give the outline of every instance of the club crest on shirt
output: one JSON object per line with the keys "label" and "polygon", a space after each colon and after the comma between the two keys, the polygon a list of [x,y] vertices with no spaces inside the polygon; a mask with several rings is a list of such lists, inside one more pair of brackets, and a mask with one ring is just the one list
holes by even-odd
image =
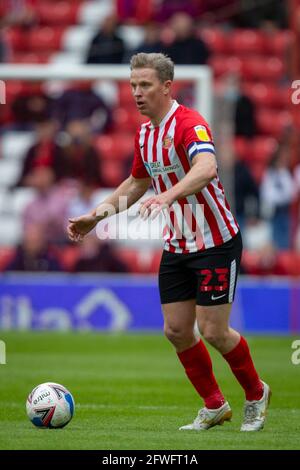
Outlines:
{"label": "club crest on shirt", "polygon": [[206,142],[210,142],[211,140],[211,139],[208,134],[206,127],[201,125],[197,125],[199,126],[195,126],[194,129],[196,133],[196,134],[200,141]]}
{"label": "club crest on shirt", "polygon": [[173,144],[173,138],[170,136],[168,135],[163,139],[162,144],[163,148],[165,149],[169,149]]}

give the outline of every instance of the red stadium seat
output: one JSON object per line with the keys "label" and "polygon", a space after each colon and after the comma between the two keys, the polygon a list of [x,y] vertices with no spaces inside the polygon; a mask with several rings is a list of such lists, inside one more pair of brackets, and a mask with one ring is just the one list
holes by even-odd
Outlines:
{"label": "red stadium seat", "polygon": [[65,28],[59,27],[39,27],[32,30],[28,35],[28,45],[29,49],[33,52],[47,51],[49,52],[58,50],[60,47],[63,34],[64,34]]}
{"label": "red stadium seat", "polygon": [[135,273],[141,273],[146,274],[153,273],[157,273],[159,268],[161,257],[161,250],[138,250],[130,248],[121,247],[117,247],[116,251],[121,260],[126,264],[130,272]]}
{"label": "red stadium seat", "polygon": [[117,162],[114,158],[114,160],[106,159],[108,160],[103,160],[101,164],[101,175],[105,183],[106,188],[107,187],[114,188],[118,186],[124,179],[124,171],[121,162]]}
{"label": "red stadium seat", "polygon": [[128,82],[122,82],[119,82],[119,102],[120,106],[125,107],[130,106],[134,106],[134,101],[132,93],[131,88]]}
{"label": "red stadium seat", "polygon": [[292,121],[291,114],[287,111],[283,111],[275,113],[271,110],[267,109],[261,109],[257,114],[256,119],[259,133],[273,136],[277,138],[280,138],[285,130],[291,125]]}
{"label": "red stadium seat", "polygon": [[276,150],[278,146],[277,140],[271,137],[260,137],[260,136],[253,139],[251,151],[251,160],[261,162],[267,164]]}
{"label": "red stadium seat", "polygon": [[229,73],[238,73],[241,71],[242,67],[242,62],[240,58],[233,56],[220,55],[218,54],[219,55],[215,55],[209,60],[209,64],[213,69],[214,73],[216,77]]}
{"label": "red stadium seat", "polygon": [[228,49],[232,54],[241,55],[245,55],[250,53],[261,54],[265,52],[266,46],[265,41],[265,37],[263,33],[259,31],[248,29],[235,29],[230,35],[228,39]]}
{"label": "red stadium seat", "polygon": [[141,124],[147,120],[142,116],[136,108],[128,109],[122,107],[118,107],[113,112],[113,118],[114,126],[116,130],[121,129],[125,132],[129,131],[131,133],[135,133]]}
{"label": "red stadium seat", "polygon": [[119,132],[121,133],[117,133],[102,135],[96,138],[96,147],[98,148],[101,159],[106,159],[114,161],[122,160],[126,160],[133,154],[134,150],[134,135],[127,133],[123,133]]}
{"label": "red stadium seat", "polygon": [[10,28],[6,31],[5,36],[5,37],[9,44],[12,51],[12,52],[17,51],[28,51],[28,35],[21,30],[20,28],[14,27],[15,28]]}
{"label": "red stadium seat", "polygon": [[229,45],[229,41],[228,34],[219,29],[205,28],[204,29],[200,29],[199,34],[200,38],[204,40],[210,49],[214,53],[226,53],[230,52]]}
{"label": "red stadium seat", "polygon": [[256,105],[261,106],[272,108],[284,108],[288,106],[290,102],[289,96],[290,94],[290,88],[285,88],[274,86],[270,84],[260,83],[253,83],[249,82],[245,84],[244,83],[243,88],[244,92],[253,100]]}
{"label": "red stadium seat", "polygon": [[16,63],[25,64],[43,64],[48,63],[52,54],[51,52],[20,52],[16,52],[18,53],[13,53],[9,61],[11,63],[18,64]]}
{"label": "red stadium seat", "polygon": [[10,247],[2,247],[4,246],[0,247],[0,272],[4,270],[12,258],[14,254],[15,251],[14,248]]}
{"label": "red stadium seat", "polygon": [[73,246],[67,246],[60,250],[57,250],[56,254],[57,254],[64,270],[67,271],[73,271],[73,269],[80,255],[80,248],[77,244]]}
{"label": "red stadium seat", "polygon": [[236,137],[234,140],[234,144],[235,154],[240,158],[249,162],[250,163],[255,161],[264,163],[268,162],[273,154],[276,150],[278,146],[277,140],[272,137],[256,136],[255,138],[249,139],[241,137]]}
{"label": "red stadium seat", "polygon": [[251,56],[243,61],[242,70],[242,74],[245,79],[253,80],[278,81],[283,77],[285,69],[283,61],[277,57],[267,57],[269,58],[258,56]]}
{"label": "red stadium seat", "polygon": [[293,32],[289,30],[284,30],[286,31],[279,31],[273,34],[269,35],[266,39],[266,45],[268,52],[269,53],[273,55],[279,56],[283,56],[287,53],[288,49],[292,44],[294,36],[293,37]]}
{"label": "red stadium seat", "polygon": [[45,25],[51,25],[55,26],[60,25],[71,25],[76,23],[78,12],[80,6],[80,2],[60,1],[55,2],[47,0],[37,2],[35,9],[39,19],[40,24]]}

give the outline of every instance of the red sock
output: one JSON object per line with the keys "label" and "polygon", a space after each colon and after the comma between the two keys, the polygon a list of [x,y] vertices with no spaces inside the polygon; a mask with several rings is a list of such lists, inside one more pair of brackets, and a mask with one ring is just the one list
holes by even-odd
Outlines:
{"label": "red sock", "polygon": [[260,380],[253,363],[248,345],[246,340],[241,335],[240,341],[234,349],[227,353],[223,355],[223,356],[229,364],[233,373],[244,390],[246,395],[246,399],[250,401],[254,400],[258,400],[262,397],[263,391],[263,386]]}
{"label": "red sock", "polygon": [[210,409],[214,409],[218,408],[224,404],[225,400],[219,388],[213,373],[211,360],[208,352],[202,340],[200,340],[196,345],[182,352],[177,354],[183,366],[188,377],[200,396],[204,399],[205,406]]}

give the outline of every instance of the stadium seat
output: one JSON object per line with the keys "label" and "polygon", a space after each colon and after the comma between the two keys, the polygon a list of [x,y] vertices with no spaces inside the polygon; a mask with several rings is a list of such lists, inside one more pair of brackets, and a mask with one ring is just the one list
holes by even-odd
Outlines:
{"label": "stadium seat", "polygon": [[266,137],[258,136],[253,139],[251,147],[251,160],[261,162],[267,164],[278,147],[278,143],[276,139],[272,137]]}
{"label": "stadium seat", "polygon": [[134,135],[120,132],[121,133],[115,133],[108,135],[102,135],[97,138],[95,142],[100,154],[100,159],[106,159],[114,161],[126,160],[133,154],[134,150]]}
{"label": "stadium seat", "polygon": [[135,107],[129,110],[123,107],[117,107],[113,112],[113,118],[114,126],[116,130],[121,129],[125,132],[129,132],[134,134],[139,127],[146,119],[141,116],[141,115]]}
{"label": "stadium seat", "polygon": [[126,107],[128,106],[133,107],[134,105],[134,101],[132,93],[131,88],[128,82],[124,82],[122,81],[118,83],[119,95],[119,103],[121,107]]}
{"label": "stadium seat", "polygon": [[263,57],[258,55],[256,56],[248,56],[243,62],[242,67],[242,75],[245,80],[255,80],[270,81],[274,82],[279,81],[282,77],[284,73],[285,67],[283,62],[280,58],[276,57]]}
{"label": "stadium seat", "polygon": [[266,45],[268,53],[281,57],[285,57],[284,56],[288,51],[289,46],[292,44],[293,38],[293,32],[289,30],[285,30],[283,31],[279,31],[270,35],[266,38]]}
{"label": "stadium seat", "polygon": [[290,115],[289,111],[282,111],[274,113],[272,110],[266,109],[262,109],[257,113],[256,118],[258,130],[259,133],[270,135],[275,137],[280,138],[285,130],[291,125],[292,121],[291,115]]}
{"label": "stadium seat", "polygon": [[23,52],[28,51],[28,35],[24,33],[21,29],[16,27],[12,27],[7,30],[5,34],[6,39],[11,49],[10,53],[16,52],[17,51],[21,51]]}
{"label": "stadium seat", "polygon": [[117,247],[116,251],[121,260],[127,265],[129,271],[133,273],[148,274],[153,273],[157,273],[159,268],[161,257],[161,250],[139,250],[128,248],[121,247]]}
{"label": "stadium seat", "polygon": [[215,54],[215,53],[220,54],[224,53],[225,54],[230,52],[228,39],[228,35],[220,29],[207,28],[203,27],[205,28],[200,28],[198,36],[205,41],[211,51]]}
{"label": "stadium seat", "polygon": [[284,108],[289,105],[290,102],[289,98],[290,92],[290,88],[283,87],[278,87],[274,85],[263,83],[254,83],[248,82],[243,85],[243,89],[246,94],[252,99],[257,106],[263,106],[266,108]]}
{"label": "stadium seat", "polygon": [[124,179],[124,171],[122,166],[120,162],[118,162],[114,159],[106,159],[108,160],[103,160],[101,164],[101,174],[106,186],[112,188],[116,188]]}
{"label": "stadium seat", "polygon": [[218,77],[225,74],[232,73],[240,73],[242,69],[242,60],[239,58],[235,56],[229,56],[218,54],[217,54],[212,56],[212,57],[209,61],[209,65],[213,68],[214,74],[217,78]]}
{"label": "stadium seat", "polygon": [[58,50],[60,47],[62,42],[62,38],[65,29],[62,27],[52,27],[46,26],[44,27],[38,27],[34,29],[28,33],[28,47],[30,51],[35,52],[48,52]]}
{"label": "stadium seat", "polygon": [[228,39],[228,49],[232,54],[239,55],[243,55],[255,53],[256,54],[261,54],[265,52],[265,38],[263,33],[259,31],[248,29],[235,29],[230,35]]}
{"label": "stadium seat", "polygon": [[11,260],[14,253],[14,248],[10,247],[8,247],[0,246],[0,272],[2,272],[5,268],[9,262]]}
{"label": "stadium seat", "polygon": [[64,0],[55,2],[47,0],[43,0],[36,3],[35,9],[39,19],[40,25],[49,25],[53,26],[62,25],[70,25],[76,23],[77,19],[78,10],[81,5],[81,2],[75,1],[68,1]]}
{"label": "stadium seat", "polygon": [[51,57],[51,52],[17,52],[12,54],[9,61],[9,62],[15,64],[45,64],[49,62]]}
{"label": "stadium seat", "polygon": [[72,246],[67,246],[56,250],[56,253],[62,266],[64,271],[72,272],[74,268],[75,264],[79,257],[80,253],[80,247],[77,245],[70,245]]}

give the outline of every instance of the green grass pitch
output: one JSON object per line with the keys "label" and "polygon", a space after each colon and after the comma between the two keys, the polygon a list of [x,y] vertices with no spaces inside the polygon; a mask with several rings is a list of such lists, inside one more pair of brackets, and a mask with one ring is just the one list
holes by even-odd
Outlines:
{"label": "green grass pitch", "polygon": [[[226,449],[300,449],[300,367],[292,364],[291,359],[293,338],[281,337],[252,337],[248,339],[258,369],[263,379],[271,385],[273,394],[265,429],[257,433],[241,433],[239,429],[242,417],[243,393],[222,357],[210,348],[216,376],[233,410],[233,421],[201,433],[178,431],[178,427],[189,422],[194,418],[201,403],[188,381],[172,347],[161,334],[121,334],[26,332],[1,332],[0,338],[5,341],[7,350],[7,365],[0,365],[1,380],[0,385],[0,449],[94,449],[98,450],[137,449],[145,450]],[[58,430],[38,429],[31,424],[25,413],[25,402],[28,394],[35,385],[46,381],[53,381],[65,385],[73,394],[76,403],[75,416],[65,429]]]}

